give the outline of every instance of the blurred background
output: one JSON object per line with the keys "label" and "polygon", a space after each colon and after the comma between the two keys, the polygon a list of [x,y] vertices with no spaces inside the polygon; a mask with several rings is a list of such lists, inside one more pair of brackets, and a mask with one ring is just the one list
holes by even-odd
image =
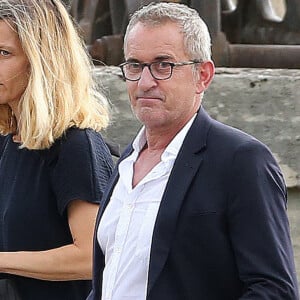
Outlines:
{"label": "blurred background", "polygon": [[[186,4],[196,9],[208,25],[213,41],[213,58],[217,66],[224,67],[235,67],[300,68],[300,0],[176,0],[164,2],[178,2]],[[81,28],[83,37],[96,64],[117,65],[123,61],[122,50],[122,40],[129,17],[138,8],[151,2],[161,2],[149,0],[65,0],[70,12]]]}

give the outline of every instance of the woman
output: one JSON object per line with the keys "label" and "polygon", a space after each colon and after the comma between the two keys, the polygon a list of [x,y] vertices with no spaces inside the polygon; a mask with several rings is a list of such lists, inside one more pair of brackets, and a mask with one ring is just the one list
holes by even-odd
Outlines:
{"label": "woman", "polygon": [[98,93],[91,77],[91,63],[80,38],[63,4],[58,0],[0,0],[0,269],[1,277],[12,279],[23,300],[68,300],[85,299],[90,288],[92,256],[92,236],[99,201],[112,169],[112,158],[99,132],[108,125],[108,105],[104,97]]}

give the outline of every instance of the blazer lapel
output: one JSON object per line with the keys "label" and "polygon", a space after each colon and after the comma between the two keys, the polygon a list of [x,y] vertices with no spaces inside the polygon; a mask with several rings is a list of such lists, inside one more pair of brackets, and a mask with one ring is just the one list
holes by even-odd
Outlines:
{"label": "blazer lapel", "polygon": [[210,125],[209,118],[203,108],[201,108],[188,133],[185,139],[175,162],[160,205],[154,229],[152,243],[149,268],[147,294],[149,294],[163,267],[167,259],[172,241],[176,228],[177,219],[186,194],[193,178],[202,164],[203,158],[203,154],[206,144],[206,137]]}

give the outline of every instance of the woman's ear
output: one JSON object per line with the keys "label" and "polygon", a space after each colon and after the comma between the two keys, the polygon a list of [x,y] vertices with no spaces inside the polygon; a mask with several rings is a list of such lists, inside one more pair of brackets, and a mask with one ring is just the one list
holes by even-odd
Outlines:
{"label": "woman's ear", "polygon": [[213,62],[211,61],[206,61],[202,63],[199,63],[198,68],[198,73],[199,77],[197,83],[197,92],[200,93],[201,93],[206,90],[209,86],[214,76],[215,71],[215,67]]}

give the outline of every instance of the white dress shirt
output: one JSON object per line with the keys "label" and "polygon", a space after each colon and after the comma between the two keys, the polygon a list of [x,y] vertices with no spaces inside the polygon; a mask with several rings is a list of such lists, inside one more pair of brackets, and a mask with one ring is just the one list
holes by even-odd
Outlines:
{"label": "white dress shirt", "polygon": [[102,296],[101,300],[146,300],[146,294],[151,245],[153,230],[161,199],[167,183],[172,167],[187,133],[195,117],[195,115],[175,137],[167,147],[161,156],[161,160],[134,188],[132,187],[133,173],[133,167],[139,153],[143,148],[146,142],[145,135],[145,129],[142,128],[133,143],[133,153],[119,164],[119,172],[120,176],[112,194],[109,204],[106,208],[99,225],[97,233],[97,239],[102,250],[105,256],[105,266],[103,274]]}

